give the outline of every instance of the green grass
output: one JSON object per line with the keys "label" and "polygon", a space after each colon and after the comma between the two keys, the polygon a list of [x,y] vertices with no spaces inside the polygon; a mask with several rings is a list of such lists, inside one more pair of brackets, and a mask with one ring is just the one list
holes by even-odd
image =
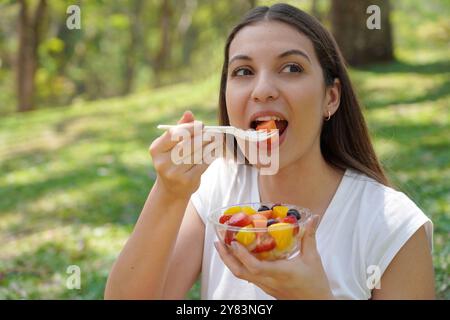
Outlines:
{"label": "green grass", "polygon": [[[185,109],[191,109],[200,119],[210,124],[215,123],[219,71],[214,77],[195,83],[176,85],[121,98],[85,103],[81,102],[73,106],[41,110],[27,114],[5,116],[0,119],[0,238],[0,299],[101,299],[106,279],[112,264],[131,231],[154,180],[155,176],[147,150],[150,143],[159,133],[155,128],[158,123],[174,123]],[[433,49],[433,55],[426,54],[427,50],[411,49],[397,52],[398,62],[352,71],[351,75],[365,108],[365,112],[377,151],[394,183],[411,197],[433,221],[435,229],[433,258],[436,275],[436,292],[439,298],[450,299],[450,251],[450,139],[450,61],[446,58],[447,44]],[[65,271],[69,265],[78,265],[81,269],[81,290],[68,290],[65,285],[68,275]],[[199,299],[199,282],[188,295],[193,299]]]}

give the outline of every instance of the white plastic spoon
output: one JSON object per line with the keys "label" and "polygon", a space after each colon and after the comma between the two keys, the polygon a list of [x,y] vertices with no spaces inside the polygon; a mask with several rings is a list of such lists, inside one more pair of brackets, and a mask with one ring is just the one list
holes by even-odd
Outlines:
{"label": "white plastic spoon", "polygon": [[[278,134],[279,130],[277,129],[270,130],[269,132],[265,130],[263,131],[247,130],[241,129],[231,126],[204,126],[203,129],[204,131],[221,133],[232,134],[237,137],[247,141],[256,142],[265,141]],[[158,129],[167,130],[171,128],[177,127],[177,125],[165,125],[161,124],[157,126]]]}

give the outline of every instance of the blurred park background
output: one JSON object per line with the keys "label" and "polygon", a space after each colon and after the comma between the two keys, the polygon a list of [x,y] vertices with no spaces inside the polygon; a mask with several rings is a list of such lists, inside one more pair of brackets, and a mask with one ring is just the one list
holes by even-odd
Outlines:
{"label": "blurred park background", "polygon": [[[250,7],[257,5],[270,5],[276,1],[250,0],[210,1],[206,0],[77,0],[0,0],[0,299],[101,299],[109,270],[132,229],[154,180],[155,176],[147,150],[150,143],[159,133],[155,128],[158,123],[174,123],[186,108],[207,124],[216,124],[219,79],[225,39],[229,30]],[[450,22],[450,2],[433,0],[378,1],[356,0],[300,0],[286,1],[318,17],[335,35],[349,63],[351,76],[361,100],[376,148],[390,177],[398,188],[409,195],[434,222],[434,263],[436,275],[436,293],[439,299],[450,299],[450,125]],[[377,3],[381,9],[382,30],[368,30],[366,7]],[[66,286],[70,264],[81,268],[81,289],[69,290]],[[73,15],[65,11],[71,5],[78,5],[81,10],[81,29],[68,29],[65,21]],[[199,299],[198,281],[187,297]]]}

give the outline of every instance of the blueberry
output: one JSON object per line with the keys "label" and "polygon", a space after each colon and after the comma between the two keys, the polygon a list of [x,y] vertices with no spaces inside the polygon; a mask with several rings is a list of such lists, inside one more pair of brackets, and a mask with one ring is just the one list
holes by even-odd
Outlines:
{"label": "blueberry", "polygon": [[267,222],[267,227],[273,224],[278,223],[278,220],[274,219],[269,219]]}
{"label": "blueberry", "polygon": [[293,216],[298,220],[300,220],[301,217],[299,212],[295,209],[289,209],[287,213],[287,216]]}
{"label": "blueberry", "polygon": [[267,206],[263,205],[258,209],[258,212],[270,210]]}

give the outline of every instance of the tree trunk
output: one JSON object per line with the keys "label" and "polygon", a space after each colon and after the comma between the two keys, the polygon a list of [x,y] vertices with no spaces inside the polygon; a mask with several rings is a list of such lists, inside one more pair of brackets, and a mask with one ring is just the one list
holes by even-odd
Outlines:
{"label": "tree trunk", "polygon": [[[373,63],[391,61],[394,59],[393,52],[392,33],[390,21],[390,7],[389,0],[332,0],[331,9],[331,17],[332,31],[339,46],[345,58],[350,65],[358,66]],[[380,25],[381,29],[369,29],[366,24],[367,20],[372,14],[365,12],[370,5],[377,5],[380,9]]]}
{"label": "tree trunk", "polygon": [[160,39],[160,43],[159,48],[154,60],[153,68],[155,73],[156,81],[156,86],[159,86],[161,83],[161,71],[165,68],[170,56],[171,50],[171,42],[170,35],[171,23],[173,12],[170,4],[170,0],[162,0],[162,4],[160,8],[160,32],[161,30]]}
{"label": "tree trunk", "polygon": [[182,47],[182,63],[186,65],[190,64],[190,58],[192,53],[193,47],[195,40],[195,35],[191,28],[193,16],[198,5],[198,0],[186,0],[177,28],[176,41],[183,44]]}
{"label": "tree trunk", "polygon": [[38,63],[38,46],[39,46],[41,30],[47,6],[46,0],[40,0],[33,15],[30,16],[27,0],[20,0],[19,25],[19,47],[17,59],[17,85],[18,111],[21,112],[29,111],[34,109],[35,75]]}
{"label": "tree trunk", "polygon": [[134,80],[136,71],[137,55],[138,46],[142,41],[141,28],[140,30],[141,21],[140,17],[143,10],[143,0],[133,0],[133,6],[132,11],[130,15],[130,42],[126,53],[126,57],[124,75],[124,83],[122,91],[122,94],[126,94],[130,93],[133,87]]}

